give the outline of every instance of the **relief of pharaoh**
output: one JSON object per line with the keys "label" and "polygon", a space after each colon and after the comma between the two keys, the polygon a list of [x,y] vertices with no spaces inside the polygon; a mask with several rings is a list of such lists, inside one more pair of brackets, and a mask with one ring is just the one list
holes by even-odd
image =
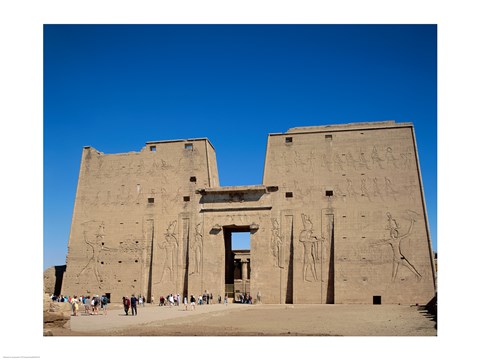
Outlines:
{"label": "relief of pharaoh", "polygon": [[299,241],[303,244],[304,249],[303,270],[303,280],[309,282],[313,281],[306,275],[311,273],[314,281],[318,281],[317,273],[316,268],[316,262],[320,259],[319,254],[319,248],[318,241],[324,241],[323,237],[318,237],[313,234],[313,224],[309,216],[302,214],[302,219],[304,228],[301,232],[299,237]]}
{"label": "relief of pharaoh", "polygon": [[160,249],[164,250],[164,265],[162,270],[161,281],[162,281],[166,272],[170,273],[169,274],[169,280],[172,281],[174,280],[176,261],[177,255],[178,243],[177,239],[175,235],[176,221],[173,221],[168,227],[165,236],[165,240],[159,245]]}

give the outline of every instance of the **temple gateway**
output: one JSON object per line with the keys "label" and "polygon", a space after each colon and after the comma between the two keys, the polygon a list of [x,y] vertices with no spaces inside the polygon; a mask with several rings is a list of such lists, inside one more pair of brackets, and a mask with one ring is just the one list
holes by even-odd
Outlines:
{"label": "temple gateway", "polygon": [[[426,304],[436,293],[435,270],[413,124],[386,121],[353,124],[291,128],[285,133],[269,133],[262,185],[220,187],[214,148],[207,138],[148,142],[139,152],[105,154],[87,145],[83,150],[70,234],[66,266],[60,293],[71,295],[105,294],[114,302],[120,302],[123,296],[143,294],[149,302],[171,293],[187,296],[211,292],[215,299],[226,296],[232,299],[239,293],[248,293],[258,302],[274,304]],[[250,232],[250,250],[232,250],[232,235],[236,232]]]}

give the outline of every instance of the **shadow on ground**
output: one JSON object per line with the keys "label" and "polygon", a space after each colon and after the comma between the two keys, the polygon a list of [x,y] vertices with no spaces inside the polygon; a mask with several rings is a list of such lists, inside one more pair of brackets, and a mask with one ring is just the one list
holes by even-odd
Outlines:
{"label": "shadow on ground", "polygon": [[430,302],[425,305],[418,306],[418,310],[422,315],[431,320],[435,322],[435,329],[437,329],[437,295],[435,295],[430,301]]}

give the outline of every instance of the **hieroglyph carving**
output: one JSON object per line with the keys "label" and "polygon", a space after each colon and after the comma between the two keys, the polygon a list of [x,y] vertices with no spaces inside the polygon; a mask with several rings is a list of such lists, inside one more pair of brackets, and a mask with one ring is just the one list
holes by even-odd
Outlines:
{"label": "hieroglyph carving", "polygon": [[392,281],[395,281],[398,271],[400,265],[404,266],[412,272],[418,279],[422,278],[421,274],[419,273],[411,263],[403,254],[401,251],[401,240],[408,237],[412,234],[413,226],[415,222],[416,213],[412,211],[407,211],[407,213],[410,218],[410,222],[409,227],[406,233],[402,235],[399,234],[399,229],[400,227],[397,222],[388,211],[386,215],[388,223],[385,229],[389,231],[389,239],[384,239],[380,241],[373,244],[374,245],[390,245],[392,249],[393,253]]}
{"label": "hieroglyph carving", "polygon": [[192,255],[193,253],[192,259],[193,261],[192,266],[192,270],[190,274],[190,275],[195,274],[200,274],[202,254],[203,240],[203,236],[201,228],[201,223],[196,224],[195,232],[195,236],[194,241],[192,245]]}
{"label": "hieroglyph carving", "polygon": [[312,275],[314,281],[318,281],[318,278],[316,270],[316,262],[320,260],[319,251],[319,246],[317,242],[326,240],[322,237],[318,237],[313,234],[313,224],[309,216],[302,214],[302,219],[304,228],[301,232],[299,237],[299,241],[303,244],[304,249],[303,270],[303,280],[309,282],[313,281],[306,275]]}
{"label": "hieroglyph carving", "polygon": [[178,241],[176,237],[175,230],[177,221],[175,219],[168,227],[165,234],[165,240],[159,245],[160,249],[164,250],[164,264],[161,276],[159,281],[162,281],[166,272],[170,273],[169,274],[169,280],[172,281],[175,279],[175,274],[177,258],[178,246]]}
{"label": "hieroglyph carving", "polygon": [[[367,153],[363,150],[358,151],[358,160],[353,156],[357,155],[349,151],[341,156],[337,153],[329,154],[322,153],[321,158],[321,166],[330,171],[334,170],[343,172],[347,168],[357,170],[366,170],[391,168],[396,169],[410,169],[412,166],[414,157],[412,153],[412,148],[410,147],[405,151],[407,152],[400,153],[400,157],[395,157],[393,148],[389,146],[385,148],[385,154],[384,159],[380,156],[376,146],[374,145],[370,154],[370,159],[367,159]],[[296,156],[295,163],[300,163]]]}

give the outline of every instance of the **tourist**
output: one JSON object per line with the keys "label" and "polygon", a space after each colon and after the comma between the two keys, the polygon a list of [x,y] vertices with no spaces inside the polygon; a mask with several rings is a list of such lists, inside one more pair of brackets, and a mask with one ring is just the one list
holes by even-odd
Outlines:
{"label": "tourist", "polygon": [[142,305],[144,308],[146,300],[144,296],[142,297],[143,301],[143,305]]}
{"label": "tourist", "polygon": [[128,312],[130,307],[130,299],[129,301],[128,297],[123,297],[123,303],[124,307],[125,315],[128,316]]}
{"label": "tourist", "polygon": [[107,311],[108,299],[105,295],[102,295],[102,301],[103,311],[104,315],[107,315]]}
{"label": "tourist", "polygon": [[86,311],[88,315],[91,315],[91,301],[90,296],[87,296],[85,300],[85,305]]}
{"label": "tourist", "polygon": [[71,301],[73,316],[77,316],[78,306],[78,302],[76,294],[71,300]]}
{"label": "tourist", "polygon": [[186,295],[184,298],[184,301],[185,311],[188,311],[188,300]]}
{"label": "tourist", "polygon": [[141,295],[138,297],[139,303],[140,304],[138,305],[143,306],[143,299]]}
{"label": "tourist", "polygon": [[195,310],[195,298],[192,294],[190,298],[191,306],[192,311]]}
{"label": "tourist", "polygon": [[179,294],[177,294],[177,304],[175,305],[180,306],[181,300],[181,298]]}
{"label": "tourist", "polygon": [[91,311],[91,315],[94,315],[95,313],[95,299],[93,296],[90,302]]}
{"label": "tourist", "polygon": [[96,315],[98,315],[98,311],[100,304],[100,300],[98,295],[95,295],[94,300],[94,311]]}
{"label": "tourist", "polygon": [[131,301],[131,308],[132,316],[135,315],[136,317],[137,313],[137,303],[138,299],[136,298],[134,294],[132,294]]}
{"label": "tourist", "polygon": [[213,295],[214,294],[210,293],[209,298],[210,302],[209,300],[209,304],[213,304]]}
{"label": "tourist", "polygon": [[224,302],[226,306],[228,303],[227,293],[224,298]]}
{"label": "tourist", "polygon": [[221,295],[218,295],[218,304],[221,304]]}

